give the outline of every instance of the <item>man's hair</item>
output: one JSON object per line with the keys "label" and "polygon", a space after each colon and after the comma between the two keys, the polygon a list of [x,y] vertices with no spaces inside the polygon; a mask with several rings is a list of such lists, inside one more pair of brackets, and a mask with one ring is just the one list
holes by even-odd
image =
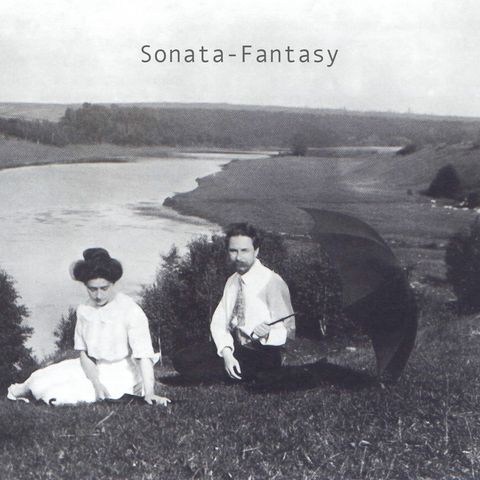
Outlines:
{"label": "man's hair", "polygon": [[226,236],[225,241],[226,248],[228,249],[229,245],[229,241],[231,237],[240,236],[246,236],[251,238],[253,245],[255,249],[259,248],[261,241],[261,236],[254,226],[245,222],[230,224],[225,231]]}

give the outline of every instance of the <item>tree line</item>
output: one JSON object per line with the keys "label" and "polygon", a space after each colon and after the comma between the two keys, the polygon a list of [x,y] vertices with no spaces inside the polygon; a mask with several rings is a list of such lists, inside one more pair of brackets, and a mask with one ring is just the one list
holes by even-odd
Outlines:
{"label": "tree line", "polygon": [[294,138],[300,135],[308,147],[321,147],[345,145],[402,145],[408,143],[424,144],[441,142],[454,143],[473,139],[478,135],[479,123],[475,121],[410,117],[369,113],[360,114],[352,112],[320,112],[264,110],[259,109],[197,108],[176,107],[172,108],[107,105],[85,103],[79,108],[67,108],[63,117],[57,122],[45,120],[27,120],[15,118],[0,118],[0,133],[34,142],[53,145],[105,143],[136,146],[161,145],[169,146],[233,148],[289,148]]}

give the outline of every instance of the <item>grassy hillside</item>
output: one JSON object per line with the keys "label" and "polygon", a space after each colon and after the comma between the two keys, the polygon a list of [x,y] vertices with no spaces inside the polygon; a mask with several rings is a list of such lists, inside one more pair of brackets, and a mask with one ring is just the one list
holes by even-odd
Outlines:
{"label": "grassy hillside", "polygon": [[427,146],[409,155],[404,156],[394,155],[384,158],[374,158],[370,161],[365,163],[357,173],[357,179],[363,181],[368,180],[393,186],[397,188],[409,188],[420,190],[427,188],[439,169],[448,164],[454,165],[465,186],[480,187],[480,149],[474,143],[468,143],[449,145],[444,144],[432,146]]}
{"label": "grassy hillside", "polygon": [[[442,208],[442,203],[433,203],[419,191],[427,186],[438,168],[448,161],[472,170],[471,179],[479,175],[478,151],[459,146],[436,149],[430,146],[410,156],[401,156],[391,152],[345,157],[275,157],[264,160],[251,160],[233,161],[221,172],[200,180],[198,188],[191,192],[176,195],[167,202],[180,212],[205,218],[222,226],[237,221],[247,220],[266,229],[301,236],[290,241],[292,248],[302,248],[302,235],[307,235],[313,225],[309,216],[301,207],[323,208],[357,216],[376,228],[389,243],[404,266],[409,268],[412,280],[424,285],[435,279],[441,282],[445,281],[444,247],[453,233],[469,225],[475,217],[476,212]],[[450,299],[452,294],[447,289],[441,294]]]}
{"label": "grassy hillside", "polygon": [[[445,240],[460,225],[472,217],[470,212],[453,212],[443,209],[432,209],[430,200],[417,193],[432,179],[438,165],[442,165],[445,159],[431,156],[428,148],[413,156],[404,157],[389,153],[366,156],[334,158],[330,157],[275,157],[265,160],[233,161],[223,171],[200,180],[198,188],[191,192],[175,195],[173,204],[178,210],[202,216],[221,224],[228,224],[233,218],[246,218],[268,229],[298,234],[308,233],[311,224],[309,216],[299,209],[303,206],[332,209],[359,216],[376,227],[384,236],[401,235],[414,241],[430,241]],[[462,150],[455,158],[448,156],[449,160],[461,162],[474,168],[477,163],[476,153],[467,158]]]}
{"label": "grassy hillside", "polygon": [[76,407],[51,407],[0,401],[0,477],[7,479],[91,478],[99,479],[266,479],[413,479],[476,479],[480,474],[480,419],[478,409],[480,386],[477,380],[480,363],[480,338],[477,318],[455,319],[449,314],[438,317],[440,312],[430,306],[429,315],[435,315],[436,327],[423,330],[404,376],[396,386],[378,386],[371,376],[373,361],[370,348],[358,344],[355,351],[329,352],[329,363],[315,363],[313,356],[308,357],[309,365],[299,366],[306,358],[291,356],[291,364],[276,384],[260,383],[248,386],[223,384],[189,385],[180,383],[165,370],[157,371],[168,385],[162,389],[174,400],[169,409],[153,408],[136,402]]}
{"label": "grassy hillside", "polygon": [[[373,376],[375,364],[371,347],[362,337],[343,345],[297,340],[289,349],[286,366],[280,378],[246,386],[226,383],[193,385],[183,383],[166,367],[155,372],[166,386],[156,385],[174,401],[168,409],[154,408],[135,402],[57,408],[0,401],[0,478],[28,479],[73,478],[118,479],[325,479],[432,480],[471,479],[480,478],[480,425],[479,400],[480,336],[479,317],[458,315],[450,305],[453,295],[444,281],[444,245],[453,232],[471,222],[475,215],[472,211],[450,210],[434,205],[418,192],[445,161],[464,167],[472,179],[479,172],[476,151],[462,146],[427,148],[408,156],[398,156],[390,152],[334,157],[278,157],[261,160],[233,161],[220,173],[201,179],[195,191],[174,196],[173,205],[180,211],[201,216],[222,224],[245,219],[265,228],[289,233],[289,245],[298,249],[312,222],[301,206],[327,208],[357,215],[379,229],[404,264],[412,267],[412,277],[420,307],[418,342],[402,378],[397,385],[379,385]],[[328,362],[318,360],[327,355]]]}

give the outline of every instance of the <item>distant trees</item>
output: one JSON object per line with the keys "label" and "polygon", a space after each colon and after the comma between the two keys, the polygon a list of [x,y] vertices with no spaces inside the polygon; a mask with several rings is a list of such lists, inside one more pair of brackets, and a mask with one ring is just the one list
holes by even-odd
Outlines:
{"label": "distant trees", "polygon": [[4,118],[0,117],[0,134],[2,134],[37,143],[48,144],[58,146],[63,146],[71,142],[68,134],[60,124],[45,120],[27,120],[12,118]]}
{"label": "distant trees", "polygon": [[[160,339],[163,353],[168,356],[176,350],[209,338],[209,326],[212,315],[221,297],[225,281],[232,271],[227,263],[224,237],[215,235],[210,238],[202,237],[194,240],[188,245],[186,255],[180,256],[176,248],[172,248],[169,254],[163,257],[163,261],[154,284],[144,289],[141,303],[150,321],[152,334],[154,341]],[[341,315],[341,290],[338,278],[321,251],[315,246],[303,253],[288,254],[281,236],[273,234],[265,234],[260,250],[262,262],[282,275],[289,286],[294,307],[299,313],[297,317],[297,333],[304,336],[317,337],[349,334],[347,322]]]}
{"label": "distant trees", "polygon": [[455,233],[449,241],[446,250],[445,258],[447,269],[447,279],[451,284],[458,300],[459,307],[468,310],[472,309],[476,310],[480,309],[480,223],[478,217],[468,229]]}
{"label": "distant trees", "polygon": [[371,142],[386,145],[398,145],[399,139],[419,145],[439,142],[454,143],[474,137],[478,132],[478,125],[474,122],[433,118],[409,118],[398,115],[364,113],[327,110],[286,110],[276,109],[209,107],[202,108],[104,105],[85,103],[79,108],[67,108],[63,117],[57,122],[0,117],[0,133],[31,141],[61,146],[68,144],[111,143],[121,145],[133,145],[206,146],[222,148],[269,148],[276,147],[284,149],[292,148],[292,133],[301,132],[304,140],[294,150],[294,154],[302,154],[306,145],[312,148],[345,145],[367,145]]}
{"label": "distant trees", "polygon": [[28,369],[34,362],[31,355],[31,350],[26,347],[25,343],[32,333],[32,329],[24,324],[28,314],[26,307],[18,303],[19,297],[15,289],[13,279],[4,271],[0,269],[0,387],[4,387],[15,381],[18,372],[24,368]]}

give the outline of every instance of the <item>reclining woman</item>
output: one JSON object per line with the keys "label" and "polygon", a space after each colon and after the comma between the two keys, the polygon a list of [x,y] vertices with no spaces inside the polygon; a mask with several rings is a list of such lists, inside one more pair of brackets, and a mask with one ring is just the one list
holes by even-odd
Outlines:
{"label": "reclining woman", "polygon": [[147,318],[141,308],[128,296],[115,290],[114,286],[123,274],[121,263],[115,259],[103,248],[90,248],[83,252],[84,259],[75,262],[71,271],[74,279],[83,283],[88,291],[88,301],[77,308],[77,318],[74,337],[74,348],[79,351],[79,358],[61,361],[36,371],[22,384],[12,384],[8,390],[8,398],[14,400],[23,399],[31,395],[36,399],[54,405],[88,403],[106,399],[118,399],[126,394],[140,396],[149,404],[167,405],[171,400],[154,394],[154,366],[160,355],[153,352]]}

